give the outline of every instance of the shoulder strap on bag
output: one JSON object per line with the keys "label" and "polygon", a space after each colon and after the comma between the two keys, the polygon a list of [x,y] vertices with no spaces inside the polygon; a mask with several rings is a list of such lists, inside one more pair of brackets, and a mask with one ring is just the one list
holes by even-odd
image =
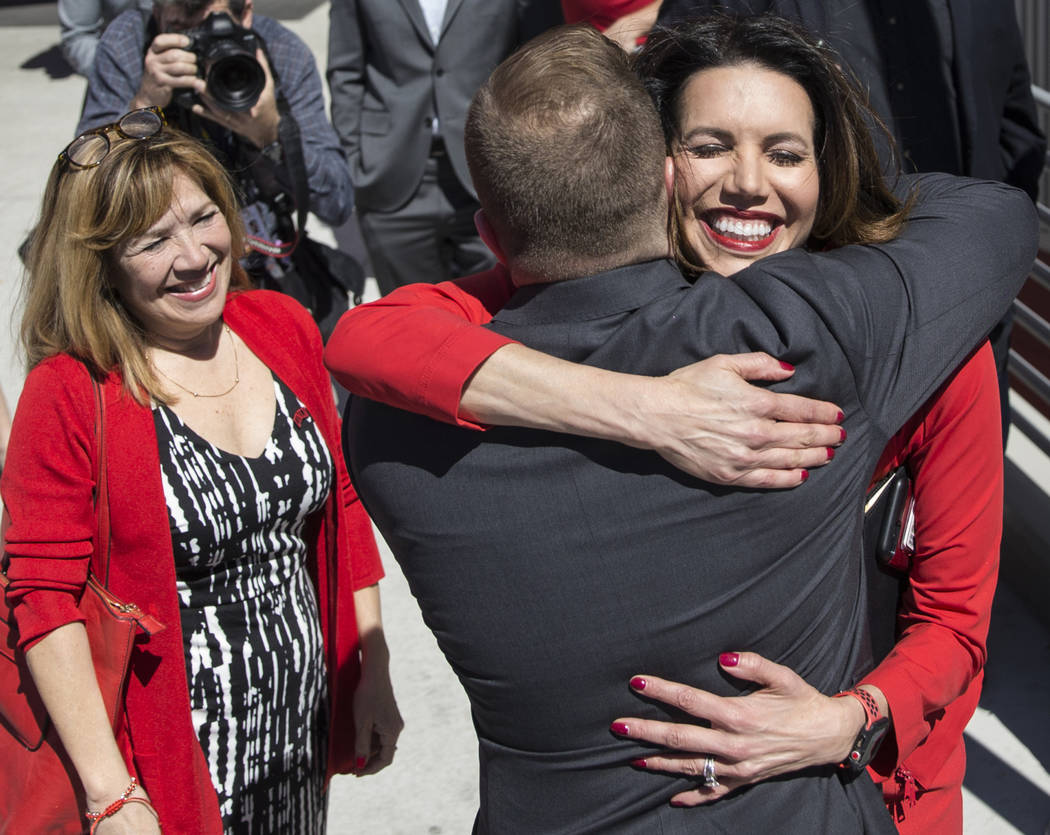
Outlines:
{"label": "shoulder strap on bag", "polygon": [[96,520],[96,529],[93,547],[95,558],[92,570],[88,577],[88,585],[97,591],[100,585],[104,591],[99,593],[110,613],[119,619],[133,621],[140,632],[151,635],[163,630],[165,626],[152,615],[144,611],[132,602],[116,598],[108,592],[109,570],[112,545],[110,524],[105,423],[106,414],[105,393],[95,374],[90,374],[95,402],[96,473],[96,486],[94,500]]}
{"label": "shoulder strap on bag", "polygon": [[106,461],[105,424],[105,401],[100,383],[89,370],[95,402],[95,432],[96,482],[94,498],[95,505],[96,527],[94,542],[94,552],[97,557],[98,579],[104,587],[108,587],[108,574],[111,545]]}

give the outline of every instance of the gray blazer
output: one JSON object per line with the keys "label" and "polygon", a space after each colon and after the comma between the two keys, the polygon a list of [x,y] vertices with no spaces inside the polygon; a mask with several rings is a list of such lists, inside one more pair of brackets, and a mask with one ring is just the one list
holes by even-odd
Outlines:
{"label": "gray blazer", "polygon": [[433,44],[418,0],[334,0],[331,4],[327,78],[331,94],[332,121],[349,157],[357,205],[366,210],[391,211],[409,201],[421,181],[433,134],[433,121],[436,116],[453,167],[463,186],[473,195],[463,144],[464,123],[472,95],[495,67],[521,43],[551,23],[551,0],[448,0],[440,40]]}

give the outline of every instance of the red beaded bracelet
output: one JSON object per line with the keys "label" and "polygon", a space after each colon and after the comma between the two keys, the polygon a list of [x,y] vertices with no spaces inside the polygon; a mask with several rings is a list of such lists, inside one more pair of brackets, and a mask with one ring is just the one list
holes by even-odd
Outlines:
{"label": "red beaded bracelet", "polygon": [[86,817],[92,823],[88,835],[94,835],[98,824],[103,820],[115,814],[128,803],[137,803],[145,805],[149,808],[154,817],[158,817],[155,810],[147,799],[131,796],[138,785],[137,778],[132,777],[130,784],[121,795],[101,812],[86,811]]}

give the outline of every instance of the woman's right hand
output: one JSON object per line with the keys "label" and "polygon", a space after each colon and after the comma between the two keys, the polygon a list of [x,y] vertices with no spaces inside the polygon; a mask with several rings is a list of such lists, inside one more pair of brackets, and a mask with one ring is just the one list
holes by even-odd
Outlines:
{"label": "woman's right hand", "polygon": [[651,396],[645,397],[638,412],[638,445],[654,450],[675,467],[709,482],[751,488],[791,488],[803,483],[809,469],[827,464],[834,456],[833,449],[843,442],[846,434],[839,425],[844,416],[837,405],[792,394],[774,392],[749,381],[781,381],[792,377],[795,368],[762,352],[716,356],[680,368],[665,377],[651,378]]}

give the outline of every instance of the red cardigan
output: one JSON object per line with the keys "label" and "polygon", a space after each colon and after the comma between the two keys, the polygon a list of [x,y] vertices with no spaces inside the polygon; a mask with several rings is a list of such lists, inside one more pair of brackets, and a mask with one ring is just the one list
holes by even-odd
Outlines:
{"label": "red cardigan", "polygon": [[[166,832],[220,833],[223,827],[207,766],[192,727],[170,533],[152,413],[124,393],[118,372],[105,380],[107,465],[111,523],[110,590],[156,616],[167,628],[136,645],[126,699],[126,716],[130,748],[124,754],[149,794]],[[10,597],[24,647],[58,626],[78,620],[74,603],[86,580],[94,522],[91,495],[95,475],[94,402],[89,378],[82,364],[65,354],[41,362],[28,375],[14,418],[8,456],[2,479],[3,498],[12,518],[5,545],[9,558]],[[304,309],[283,294],[253,290],[230,295],[223,318],[253,352],[296,393],[320,428],[336,467],[333,488],[323,509],[307,522],[304,534],[310,547],[310,571],[317,591],[327,664],[331,717],[328,773],[348,772],[353,766],[352,696],[359,674],[359,647],[352,592],[379,581],[382,569],[370,522],[350,484],[341,450],[340,425],[327,375],[321,363],[322,343],[316,327]]]}
{"label": "red cardigan", "polygon": [[[917,832],[961,832],[961,785],[966,762],[961,734],[979,699],[991,604],[996,582],[1002,519],[1002,456],[997,379],[990,349],[986,343],[891,440],[880,464],[882,472],[893,462],[907,463],[913,474],[917,499],[917,552],[909,576],[909,589],[898,615],[899,640],[892,654],[862,681],[878,685],[886,695],[893,715],[893,730],[871,770],[902,830]],[[488,322],[515,292],[508,273],[499,265],[488,272],[436,285],[412,284],[344,315],[327,344],[324,361],[339,381],[352,392],[446,422],[478,428],[457,415],[463,387],[480,364],[496,350],[514,340],[476,326]],[[919,785],[918,804],[904,801],[910,778]],[[397,350],[373,350],[379,344],[397,345]]]}

